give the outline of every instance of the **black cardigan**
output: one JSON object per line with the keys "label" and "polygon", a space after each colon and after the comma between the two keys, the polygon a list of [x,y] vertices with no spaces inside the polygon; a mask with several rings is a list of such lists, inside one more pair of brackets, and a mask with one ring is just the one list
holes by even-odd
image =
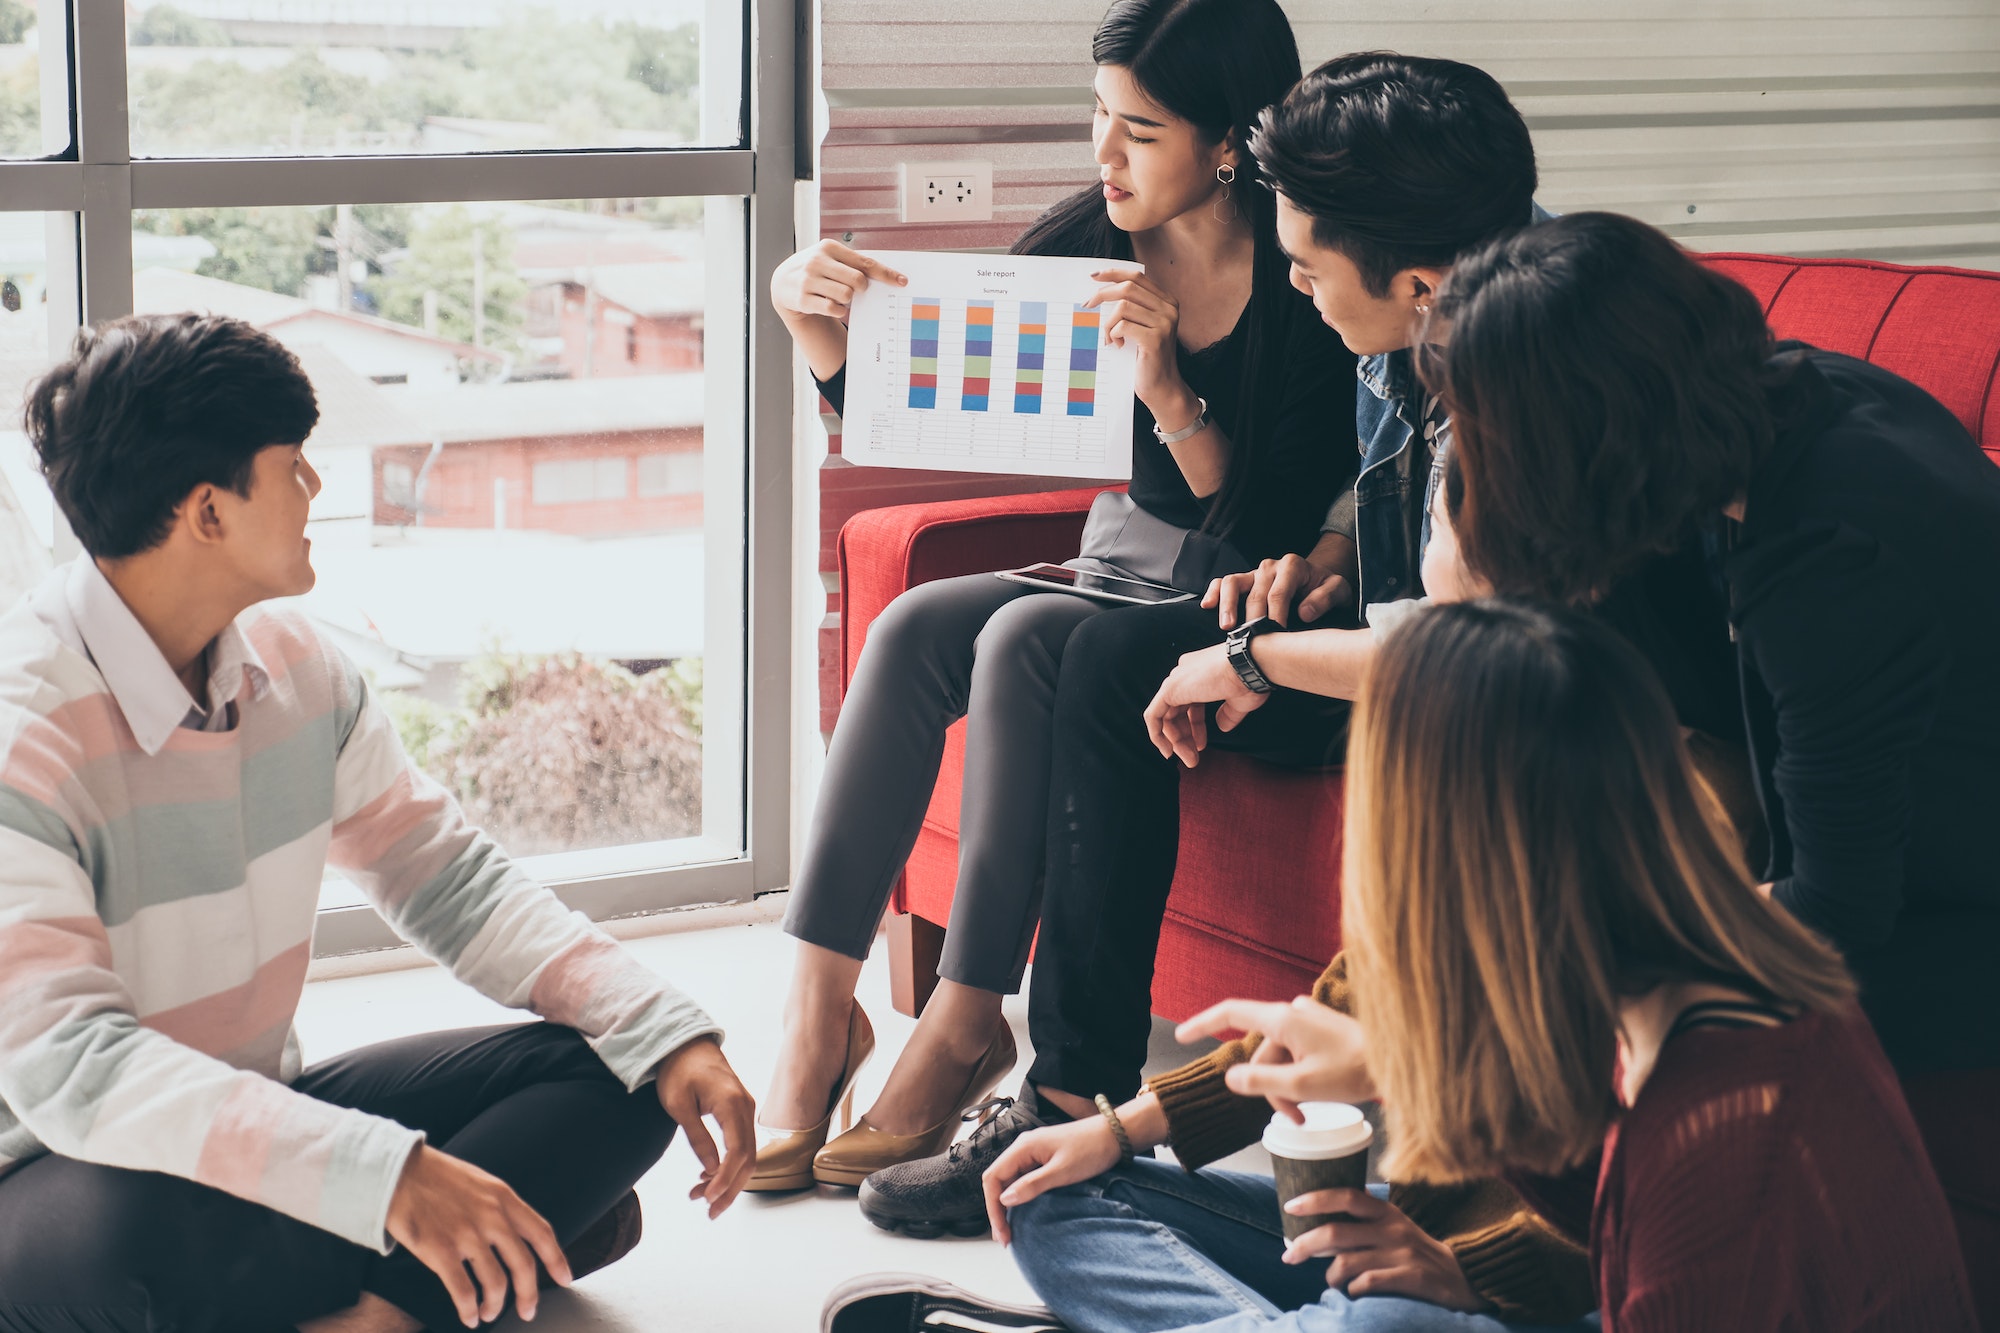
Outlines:
{"label": "black cardigan", "polygon": [[1791,345],[1779,355],[1798,364],[1775,382],[1778,439],[1751,477],[1744,521],[1721,560],[1739,647],[1746,726],[1772,836],[1771,877],[1777,899],[1843,950],[1862,985],[1863,1001],[1891,1058],[1903,1071],[2000,1066],[2000,473],[1951,413],[1919,387],[1861,360]]}

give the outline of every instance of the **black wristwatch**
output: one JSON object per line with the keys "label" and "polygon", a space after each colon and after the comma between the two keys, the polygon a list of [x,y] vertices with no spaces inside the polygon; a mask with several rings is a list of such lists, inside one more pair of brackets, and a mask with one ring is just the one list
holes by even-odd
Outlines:
{"label": "black wristwatch", "polygon": [[1261,634],[1279,628],[1279,622],[1269,617],[1257,617],[1244,623],[1228,633],[1225,642],[1227,660],[1248,689],[1260,695],[1270,694],[1274,688],[1255,663],[1250,650],[1251,641]]}

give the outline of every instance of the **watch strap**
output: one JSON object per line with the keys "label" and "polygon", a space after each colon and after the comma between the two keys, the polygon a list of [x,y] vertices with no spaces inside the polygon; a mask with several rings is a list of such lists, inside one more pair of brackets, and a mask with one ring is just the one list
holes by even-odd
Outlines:
{"label": "watch strap", "polygon": [[1250,622],[1228,633],[1225,651],[1226,659],[1247,688],[1258,694],[1271,694],[1275,687],[1258,667],[1250,650],[1250,643],[1260,634],[1275,627],[1274,622],[1264,619]]}
{"label": "watch strap", "polygon": [[1156,420],[1153,427],[1153,432],[1157,441],[1163,445],[1170,445],[1182,442],[1201,432],[1211,423],[1206,399],[1197,396],[1198,411],[1192,423],[1180,430],[1169,433],[1163,430]]}

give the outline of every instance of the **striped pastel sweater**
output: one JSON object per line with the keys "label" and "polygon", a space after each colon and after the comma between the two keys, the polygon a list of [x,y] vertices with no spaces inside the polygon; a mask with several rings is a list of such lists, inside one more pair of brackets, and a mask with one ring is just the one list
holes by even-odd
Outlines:
{"label": "striped pastel sweater", "polygon": [[629,1088],[639,1088],[666,1054],[717,1027],[697,1006],[632,960],[616,943],[522,874],[404,754],[391,724],[354,665],[298,615],[254,609],[236,622],[264,669],[236,695],[237,724],[229,731],[176,730],[152,757],[141,747],[104,678],[65,627],[60,571],[0,620],[0,1176],[46,1151],[110,1166],[175,1174],[245,1198],[385,1253],[387,1208],[418,1131],[290,1091],[301,1057],[292,1022],[304,983],[323,868],[330,862],[354,880],[397,931],[484,995],[578,1029]]}

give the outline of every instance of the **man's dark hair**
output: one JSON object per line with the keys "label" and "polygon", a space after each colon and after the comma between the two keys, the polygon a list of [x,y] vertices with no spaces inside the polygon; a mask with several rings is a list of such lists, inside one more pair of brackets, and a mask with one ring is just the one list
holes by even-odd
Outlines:
{"label": "man's dark hair", "polygon": [[55,498],[84,549],[95,558],[119,559],[151,549],[167,539],[178,507],[197,486],[211,484],[248,496],[256,454],[268,446],[303,443],[319,419],[314,391],[296,356],[277,340],[239,320],[199,314],[132,316],[80,331],[70,358],[41,378],[27,395],[24,426]]}
{"label": "man's dark hair", "polygon": [[1448,268],[1460,254],[1530,222],[1537,177],[1533,145],[1526,124],[1496,79],[1476,67],[1450,60],[1371,52],[1335,57],[1304,77],[1282,101],[1264,113],[1249,144],[1267,183],[1312,219],[1314,240],[1354,261],[1370,294],[1384,296],[1395,274],[1414,267]]}
{"label": "man's dark hair", "polygon": [[1445,345],[1425,345],[1417,361],[1422,380],[1446,403],[1454,422],[1453,469],[1446,495],[1466,564],[1504,593],[1580,603],[1601,594],[1650,555],[1678,548],[1692,522],[1739,497],[1776,434],[1772,394],[1790,373],[1796,358],[1779,355],[1759,302],[1747,289],[1686,254],[1662,233],[1629,217],[1581,212],[1532,227],[1463,258],[1442,286],[1433,315],[1451,329]]}

